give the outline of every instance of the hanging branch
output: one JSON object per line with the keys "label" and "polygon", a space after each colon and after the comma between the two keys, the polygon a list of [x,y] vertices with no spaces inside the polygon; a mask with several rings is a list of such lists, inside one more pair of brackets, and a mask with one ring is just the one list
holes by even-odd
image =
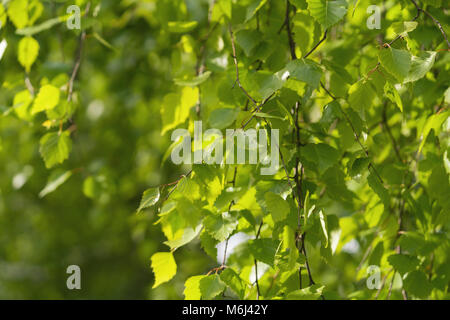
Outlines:
{"label": "hanging branch", "polygon": [[254,110],[252,111],[252,115],[246,122],[242,124],[241,129],[245,129],[245,127],[256,117],[255,112],[259,112],[262,106],[266,104],[275,94],[275,92],[274,92],[266,98],[259,104],[257,102],[245,89],[242,85],[240,81],[239,72],[238,62],[236,52],[235,40],[231,25],[229,25],[229,30],[231,41],[233,56],[236,72],[236,77],[235,84],[237,83],[239,87],[242,91],[247,97],[255,106]]}
{"label": "hanging branch", "polygon": [[322,38],[319,41],[307,54],[303,56],[304,60],[306,58],[316,50],[322,42],[326,40],[328,30],[325,30],[325,31]]}
{"label": "hanging branch", "polygon": [[230,23],[229,27],[229,31],[231,40],[233,56],[236,72],[236,77],[235,84],[237,83],[239,87],[249,100],[251,100],[256,107],[258,105],[255,99],[248,94],[248,93],[242,85],[240,81],[238,64],[236,52],[235,40],[233,32]]}
{"label": "hanging branch", "polygon": [[[446,43],[447,43],[448,48],[450,51],[450,43],[442,26],[440,22],[432,16],[429,12],[418,6],[417,2],[415,0],[411,0],[411,1],[414,5],[415,6],[417,11],[416,16],[410,21],[416,21],[419,17],[421,12],[422,12],[426,15],[431,18],[438,28],[442,34]],[[399,39],[402,38],[402,35],[397,35],[394,39],[389,42],[384,44],[383,47],[386,48],[390,47],[391,45]],[[380,65],[380,62],[377,62],[376,66],[368,72],[367,77],[374,72],[377,71]]]}
{"label": "hanging branch", "polygon": [[[303,167],[300,163],[299,155],[301,146],[300,137],[299,114],[300,102],[296,101],[294,109],[295,135],[297,152],[294,171],[295,169],[294,179],[296,184],[297,202],[297,217],[298,223],[297,230],[295,234],[296,245],[299,252],[304,254],[306,267],[311,286],[315,283],[313,279],[309,264],[304,241],[306,233],[301,233],[300,229],[301,225],[301,210],[303,207],[303,192],[302,188],[303,180]],[[290,20],[289,16],[290,10],[290,1],[286,0],[286,8],[285,23],[288,36],[291,55],[291,59],[296,61],[297,57],[295,51],[296,50],[290,26]],[[300,266],[298,270],[299,280],[299,286],[302,290],[302,267]],[[326,31],[324,37],[324,38],[312,48],[310,52],[303,58],[305,58],[315,50],[326,37]],[[285,170],[289,182],[289,175],[286,169]],[[292,193],[295,200],[295,192]],[[285,167],[284,160],[283,161],[284,168]],[[302,168],[299,170],[299,165]]]}
{"label": "hanging branch", "polygon": [[[78,74],[81,64],[82,55],[84,44],[86,37],[86,32],[87,31],[83,30],[80,35],[78,47],[75,61],[73,70],[69,81],[68,88],[68,94],[67,101],[70,102],[72,101],[73,90],[74,82]],[[85,9],[84,18],[88,15],[90,8],[91,3],[89,2],[88,2]]]}
{"label": "hanging branch", "polygon": [[[227,250],[228,248],[229,236],[226,240],[224,251],[224,255],[222,265],[221,267],[225,268],[225,266],[227,255]],[[235,186],[237,173],[237,167],[235,167],[234,170],[233,181],[232,179],[231,183],[234,189]],[[228,208],[228,212],[230,212],[231,208],[235,203],[234,200],[231,200],[231,201]]]}
{"label": "hanging branch", "polygon": [[382,124],[386,131],[390,139],[393,146],[393,148],[398,159],[401,163],[405,163],[404,162],[400,154],[399,148],[398,144],[393,135],[387,120],[387,101],[384,105],[382,115]]}
{"label": "hanging branch", "polygon": [[[382,184],[385,184],[383,180],[376,169],[374,165],[370,159],[370,156],[368,151],[361,142],[360,137],[355,128],[349,117],[339,104],[338,105],[341,112],[344,116],[347,122],[351,128],[355,137],[356,142],[357,141],[367,158],[369,158],[369,164],[368,168],[370,169],[371,168]],[[324,90],[333,100],[337,100],[337,97],[336,97],[327,89],[326,88],[322,82],[319,83]]]}
{"label": "hanging branch", "polygon": [[[258,276],[258,271],[257,260],[255,257],[254,261],[255,271],[255,281],[257,289],[257,300],[259,300],[260,296],[260,290]],[[263,221],[261,221],[256,235],[255,240],[259,238],[261,230],[263,223]]]}
{"label": "hanging branch", "polygon": [[[196,70],[196,76],[199,76],[203,74],[205,70],[206,50],[207,41],[213,32],[219,24],[219,22],[217,22],[210,28],[211,21],[212,17],[212,13],[216,0],[212,0],[208,13],[208,19],[207,23],[209,30],[205,36],[200,40],[201,46],[197,57]],[[195,109],[197,115],[200,119],[201,111],[201,89],[199,85],[199,97]]]}
{"label": "hanging branch", "polygon": [[450,43],[444,30],[440,22],[429,13],[429,12],[418,6],[417,2],[415,0],[411,0],[411,2],[415,5],[417,12],[417,14],[414,20],[417,19],[420,14],[420,12],[422,12],[430,18],[437,27],[441,33],[447,45],[448,49],[450,49]]}
{"label": "hanging branch", "polygon": [[292,35],[292,32],[290,24],[290,19],[289,17],[291,9],[290,2],[290,0],[286,0],[286,7],[285,20],[283,25],[285,25],[287,30],[289,44],[291,56],[292,60],[296,60],[297,58],[295,51],[295,42]]}

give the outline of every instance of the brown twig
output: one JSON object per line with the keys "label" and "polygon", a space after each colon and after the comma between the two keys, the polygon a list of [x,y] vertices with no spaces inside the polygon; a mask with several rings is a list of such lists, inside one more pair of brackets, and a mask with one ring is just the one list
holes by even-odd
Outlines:
{"label": "brown twig", "polygon": [[[80,35],[78,48],[73,70],[69,81],[68,88],[68,95],[67,100],[69,103],[72,99],[74,82],[78,74],[81,64],[82,55],[84,44],[86,37],[86,32],[87,31],[83,30]],[[84,18],[88,15],[90,8],[91,3],[89,2],[88,2],[85,9]]]}
{"label": "brown twig", "polygon": [[325,30],[325,31],[322,38],[319,41],[308,53],[303,56],[304,60],[305,59],[317,49],[322,42],[326,40],[328,30]]}

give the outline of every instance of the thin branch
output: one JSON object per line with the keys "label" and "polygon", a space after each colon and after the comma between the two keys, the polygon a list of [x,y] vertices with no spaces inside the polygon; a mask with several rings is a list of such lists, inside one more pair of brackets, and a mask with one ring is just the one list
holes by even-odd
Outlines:
{"label": "thin branch", "polygon": [[238,64],[236,52],[235,40],[234,35],[230,24],[229,27],[229,31],[231,40],[233,56],[236,72],[236,78],[235,83],[237,83],[239,87],[242,91],[247,97],[249,99],[253,102],[256,107],[258,105],[255,99],[249,95],[247,91],[243,87],[240,81],[239,73],[239,69]]}
{"label": "thin branch", "polygon": [[309,279],[309,283],[310,285],[314,285],[315,283],[312,276],[309,263],[307,258],[307,254],[305,245],[306,231],[301,237],[301,246],[302,244],[301,250],[305,256],[305,262],[308,275]]}
{"label": "thin branch", "polygon": [[323,37],[319,40],[319,41],[308,53],[303,56],[304,60],[305,59],[317,49],[322,42],[326,40],[328,30],[325,30]]}
{"label": "thin branch", "polygon": [[296,60],[297,58],[295,51],[295,42],[292,35],[292,32],[290,24],[290,19],[289,17],[291,9],[290,2],[290,0],[286,0],[286,7],[285,20],[284,25],[286,26],[288,37],[289,44],[291,56],[292,60]]}
{"label": "thin branch", "polygon": [[256,106],[256,108],[252,111],[253,113],[251,117],[241,126],[241,129],[245,129],[245,128],[256,116],[255,112],[259,112],[262,106],[264,106],[275,94],[275,92],[273,92],[270,96],[263,100],[263,102],[262,102]]}
{"label": "thin branch", "polygon": [[[255,271],[255,281],[257,289],[257,300],[259,300],[260,296],[260,290],[258,276],[258,271],[257,260],[255,257],[254,261]],[[255,239],[258,239],[260,234],[263,223],[263,221],[262,220],[257,231]]]}
{"label": "thin branch", "polygon": [[444,30],[440,22],[436,19],[427,11],[423,9],[420,10],[425,14],[430,18],[431,18],[438,28],[443,36],[447,45],[448,49],[450,49],[450,43]]}
{"label": "thin branch", "polygon": [[[72,99],[74,82],[78,74],[80,68],[82,56],[82,53],[86,36],[86,32],[84,29],[81,33],[76,57],[73,70],[69,81],[68,88],[68,95],[67,100],[69,103]],[[90,9],[91,4],[92,3],[88,2],[85,10],[84,16],[85,18],[88,14]]]}
{"label": "thin branch", "polygon": [[416,7],[417,13],[413,21],[417,19],[419,17],[420,13],[421,12],[422,12],[430,18],[431,18],[434,23],[438,28],[443,36],[444,39],[447,44],[447,45],[450,50],[450,43],[444,30],[440,22],[435,18],[427,11],[420,7],[419,6],[415,0],[411,0],[411,1],[414,5]]}
{"label": "thin branch", "polygon": [[236,51],[235,40],[231,25],[229,25],[229,30],[231,41],[233,54],[233,58],[235,66],[236,72],[236,77],[235,84],[237,83],[239,87],[242,91],[247,97],[255,106],[255,109],[251,112],[253,112],[253,115],[243,124],[242,125],[241,129],[245,129],[245,128],[255,117],[255,112],[259,112],[262,106],[266,104],[275,94],[275,92],[274,92],[260,103],[258,104],[256,100],[248,93],[242,85],[240,81],[239,70]]}
{"label": "thin branch", "polygon": [[[347,122],[350,126],[354,134],[356,140],[360,146],[367,158],[371,158],[368,151],[361,142],[360,137],[355,128],[349,117],[339,104],[338,105],[341,112],[344,116]],[[380,175],[371,161],[369,159],[369,164],[368,169],[372,168],[374,173],[378,178],[383,185],[385,183],[384,182]],[[334,100],[338,99],[328,91],[322,82],[320,82],[321,87],[322,87],[327,94]]]}

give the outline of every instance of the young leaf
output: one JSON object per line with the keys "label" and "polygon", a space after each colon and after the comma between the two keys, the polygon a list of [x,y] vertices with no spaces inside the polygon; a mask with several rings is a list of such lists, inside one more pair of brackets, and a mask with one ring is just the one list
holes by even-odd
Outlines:
{"label": "young leaf", "polygon": [[420,52],[419,56],[413,56],[411,62],[411,67],[407,76],[403,82],[411,82],[416,81],[423,77],[430,70],[434,63],[437,52],[431,51]]}
{"label": "young leaf", "polygon": [[204,220],[204,225],[208,233],[217,240],[221,242],[226,240],[236,228],[239,222],[228,212],[224,212],[218,215],[214,214],[209,214]]}
{"label": "young leaf", "polygon": [[272,239],[266,238],[262,238],[260,239],[250,240],[248,244],[249,249],[255,259],[271,266],[273,266],[276,252],[279,245],[279,242]]}
{"label": "young leaf", "polygon": [[201,279],[200,282],[200,290],[202,298],[206,300],[210,300],[214,298],[218,295],[225,290],[226,286],[224,282],[220,279],[220,276],[216,274],[212,274]]}
{"label": "young leaf", "polygon": [[18,59],[21,65],[25,68],[26,72],[30,72],[31,67],[36,60],[39,50],[39,44],[34,38],[30,37],[25,37],[20,40],[18,48]]}
{"label": "young leaf", "polygon": [[40,143],[40,147],[39,151],[45,162],[46,167],[49,168],[61,163],[68,158],[72,147],[72,142],[70,138],[70,131],[65,131],[60,134],[55,132],[51,133],[48,133],[41,138]]}
{"label": "young leaf", "polygon": [[234,270],[230,268],[226,268],[220,275],[220,279],[233,291],[237,294],[240,299],[244,299],[245,291],[245,284],[244,282]]}
{"label": "young leaf", "polygon": [[177,270],[177,266],[172,252],[159,252],[154,254],[151,258],[151,266],[153,270],[155,277],[155,282],[152,288],[156,288],[161,284],[166,282],[172,279],[175,275]]}
{"label": "young leaf", "polygon": [[420,261],[415,257],[410,255],[402,254],[394,254],[388,257],[388,261],[394,268],[397,271],[403,276],[405,274],[414,270],[419,265]]}
{"label": "young leaf", "polygon": [[302,148],[300,153],[303,157],[315,165],[321,174],[325,172],[329,168],[333,166],[339,160],[339,155],[338,151],[334,148],[328,145],[323,143],[317,144],[309,144]]}
{"label": "young leaf", "polygon": [[193,276],[187,279],[185,283],[185,288],[184,292],[185,300],[201,300],[200,281],[206,276],[202,275],[198,275],[200,276]]}
{"label": "young leaf", "polygon": [[347,11],[347,4],[345,0],[307,0],[308,5],[308,9],[312,17],[314,17],[322,26],[324,30],[325,30],[332,26],[341,20],[345,15]]}
{"label": "young leaf", "polygon": [[320,79],[322,75],[322,71],[318,65],[314,62],[310,60],[306,59],[298,59],[288,63],[285,69],[289,72],[289,76],[297,80],[305,82],[313,88],[317,88],[320,82]]}
{"label": "young leaf", "polygon": [[39,112],[53,109],[59,103],[60,95],[60,90],[52,85],[48,84],[41,87],[32,107],[31,112],[33,114],[39,113]]}
{"label": "young leaf", "polygon": [[168,28],[169,32],[176,33],[185,33],[189,32],[193,30],[197,27],[198,23],[197,21],[169,21],[168,24]]}
{"label": "young leaf", "polygon": [[384,88],[384,92],[387,98],[388,96],[389,100],[397,105],[401,112],[403,112],[403,106],[402,101],[398,92],[396,88],[388,82],[386,81]]}
{"label": "young leaf", "polygon": [[379,178],[372,173],[370,173],[367,179],[369,184],[369,185],[382,201],[386,208],[389,208],[390,197],[388,192],[379,179]]}
{"label": "young leaf", "polygon": [[267,207],[271,214],[274,221],[275,222],[277,222],[285,220],[288,214],[289,214],[290,208],[287,202],[280,196],[274,193],[269,191],[264,196]]}
{"label": "young leaf", "polygon": [[288,301],[289,300],[315,300],[319,299],[321,295],[324,288],[324,286],[321,286],[317,284],[316,284],[309,287],[302,289],[290,292],[287,296]]}
{"label": "young leaf", "polygon": [[361,79],[350,87],[348,92],[349,96],[349,103],[352,108],[356,111],[360,112],[360,113],[367,109],[371,107],[376,96],[375,92],[372,88],[370,82],[364,79]]}
{"label": "young leaf", "polygon": [[144,209],[153,206],[159,201],[160,197],[160,193],[159,188],[150,188],[145,191],[144,191],[138,210],[137,208],[137,213],[138,213]]}
{"label": "young leaf", "polygon": [[184,245],[190,242],[197,237],[201,230],[202,230],[202,226],[200,223],[199,225],[195,227],[196,228],[190,226],[185,228],[182,233],[182,234],[177,237],[177,238],[166,241],[163,243],[170,247],[170,249],[174,251],[175,250]]}
{"label": "young leaf", "polygon": [[383,48],[380,50],[378,55],[381,65],[401,83],[407,77],[411,67],[411,54],[407,51],[393,48],[389,47],[390,48]]}
{"label": "young leaf", "polygon": [[430,294],[432,287],[430,283],[427,278],[426,274],[422,271],[417,270],[408,273],[403,281],[403,285],[405,290],[410,294],[422,299],[427,299]]}
{"label": "young leaf", "polygon": [[392,24],[392,26],[394,30],[395,33],[404,37],[408,34],[407,33],[411,32],[417,28],[418,22],[416,21],[404,21],[402,22],[397,22]]}

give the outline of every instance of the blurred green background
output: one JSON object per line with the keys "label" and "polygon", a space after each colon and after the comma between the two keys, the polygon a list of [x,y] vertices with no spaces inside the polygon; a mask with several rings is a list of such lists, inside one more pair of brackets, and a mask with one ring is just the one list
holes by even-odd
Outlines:
{"label": "blurred green background", "polygon": [[[89,25],[80,72],[75,84],[75,91],[79,92],[79,104],[73,120],[77,128],[73,135],[73,148],[69,159],[58,170],[75,169],[74,174],[53,193],[40,199],[39,195],[52,172],[46,169],[39,153],[39,139],[47,130],[37,122],[28,122],[8,113],[15,93],[25,89],[23,69],[17,61],[17,47],[20,37],[9,23],[0,30],[0,38],[6,39],[8,46],[0,63],[0,107],[3,114],[0,118],[0,299],[67,299],[149,299],[182,298],[184,280],[191,272],[214,262],[201,253],[196,245],[188,246],[176,254],[184,262],[179,265],[179,273],[172,283],[151,291],[153,279],[149,258],[156,251],[166,250],[163,235],[159,227],[154,225],[154,212],[150,210],[135,215],[143,189],[177,179],[182,171],[168,163],[161,165],[161,159],[170,142],[169,136],[160,136],[160,105],[162,98],[171,88],[171,54],[178,40],[160,32],[160,23],[169,16],[181,13],[178,1],[162,1],[109,0],[91,2],[92,21],[85,22]],[[79,41],[80,31],[67,29],[64,22],[34,36],[40,45],[39,57],[29,75],[31,83],[36,84],[43,78],[51,79],[61,74],[69,75],[72,70]],[[67,7],[73,1],[41,1],[45,8],[38,22],[64,15]],[[81,290],[70,291],[66,287],[66,268],[72,264],[79,265],[82,273]],[[207,1],[185,1],[191,4],[189,13],[199,19],[205,19]],[[93,33],[99,34],[115,49],[110,49],[93,37]],[[76,1],[82,9],[89,1]]]}

